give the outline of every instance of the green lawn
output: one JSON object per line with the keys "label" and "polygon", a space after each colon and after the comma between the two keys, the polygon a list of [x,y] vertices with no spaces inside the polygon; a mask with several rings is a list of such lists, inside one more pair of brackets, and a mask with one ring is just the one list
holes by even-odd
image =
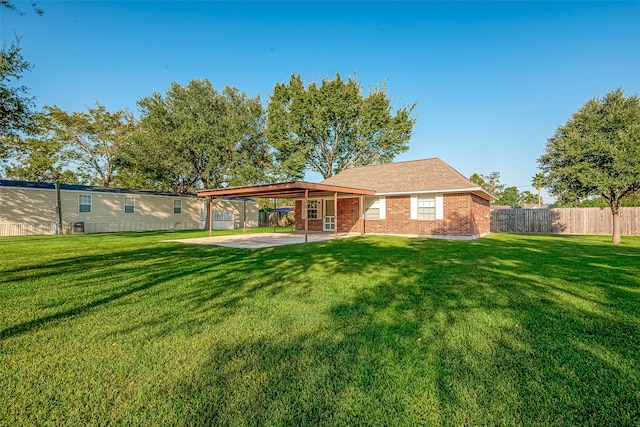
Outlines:
{"label": "green lawn", "polygon": [[609,244],[610,237],[496,235],[470,242],[373,236],[255,250],[185,245],[161,240],[207,235],[202,232],[146,233],[0,238],[0,425],[328,425],[640,425],[640,238],[624,237],[621,246]]}

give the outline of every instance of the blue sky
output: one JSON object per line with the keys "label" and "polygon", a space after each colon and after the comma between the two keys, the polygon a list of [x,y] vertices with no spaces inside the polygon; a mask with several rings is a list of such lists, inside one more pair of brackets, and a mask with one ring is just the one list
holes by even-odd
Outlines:
{"label": "blue sky", "polygon": [[[414,113],[417,120],[409,151],[397,157],[397,161],[439,157],[464,174],[500,172],[503,184],[532,192],[531,177],[538,171],[536,159],[543,153],[546,139],[589,99],[622,87],[627,94],[640,93],[640,2],[279,2],[61,1],[37,1],[46,13],[38,17],[26,2],[15,2],[26,12],[22,16],[0,8],[0,36],[5,43],[20,35],[23,56],[35,66],[23,79],[40,107],[54,104],[68,111],[81,111],[96,100],[113,110],[127,108],[136,112],[136,101],[157,91],[164,94],[173,80],[184,85],[190,80],[208,78],[217,89],[231,85],[267,103],[275,83],[287,81],[292,73],[300,74],[306,83],[339,73],[344,77],[355,74],[365,88],[385,84],[395,106],[417,103]],[[306,178],[315,181],[321,178],[312,174]]]}

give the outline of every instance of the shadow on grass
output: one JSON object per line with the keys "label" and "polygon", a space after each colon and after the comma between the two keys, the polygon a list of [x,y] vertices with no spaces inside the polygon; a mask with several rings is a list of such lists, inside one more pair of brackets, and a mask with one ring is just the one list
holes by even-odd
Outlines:
{"label": "shadow on grass", "polygon": [[199,369],[183,372],[178,383],[154,392],[162,404],[131,408],[127,419],[155,419],[160,408],[170,407],[169,424],[209,425],[218,424],[334,425],[497,424],[522,425],[539,424],[636,425],[640,419],[640,285],[639,245],[613,247],[598,239],[561,236],[498,236],[469,242],[368,237],[257,250],[142,243],[140,248],[72,256],[24,272],[16,269],[3,278],[4,282],[35,281],[58,275],[65,284],[65,296],[44,298],[51,313],[6,327],[0,335],[3,340],[95,312],[114,304],[139,304],[139,298],[151,299],[158,307],[149,318],[139,318],[116,330],[116,334],[136,334],[142,329],[154,330],[154,341],[177,331],[203,337],[194,351],[203,356]]}
{"label": "shadow on grass", "polygon": [[364,280],[377,270],[381,279],[370,286],[361,287],[349,301],[335,302],[327,312],[327,322],[312,333],[212,345],[210,360],[182,395],[187,407],[198,407],[201,423],[278,424],[440,424],[635,425],[640,419],[640,349],[639,290],[640,264],[628,259],[640,254],[639,248],[618,248],[629,256],[612,257],[611,246],[592,241],[550,237],[489,239],[472,242],[459,242],[374,238],[328,243],[314,248],[309,258],[329,269],[331,275],[362,273]]}

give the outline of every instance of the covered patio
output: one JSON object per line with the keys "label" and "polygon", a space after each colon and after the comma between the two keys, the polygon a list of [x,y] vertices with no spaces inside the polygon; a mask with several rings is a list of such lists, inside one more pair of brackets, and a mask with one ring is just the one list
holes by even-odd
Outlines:
{"label": "covered patio", "polygon": [[[362,216],[364,207],[364,196],[374,195],[375,191],[355,188],[296,181],[284,183],[210,190],[199,192],[198,197],[209,197],[211,202],[214,198],[246,197],[253,198],[267,198],[276,200],[276,207],[278,199],[302,199],[304,227],[304,242],[309,242],[309,231],[307,209],[309,197],[333,197],[335,214],[333,227],[334,231],[333,238],[338,239],[338,224],[340,220],[338,213],[338,195],[348,195],[360,197],[359,209]],[[210,238],[213,234],[211,225],[213,213],[212,208],[212,203],[209,203],[209,210]],[[245,218],[244,229],[246,234],[246,201],[245,204]],[[360,234],[365,234],[363,229]]]}

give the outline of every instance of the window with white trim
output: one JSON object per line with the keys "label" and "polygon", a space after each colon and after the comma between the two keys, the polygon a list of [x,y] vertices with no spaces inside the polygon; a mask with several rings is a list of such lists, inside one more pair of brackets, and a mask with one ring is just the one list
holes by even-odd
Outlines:
{"label": "window with white trim", "polygon": [[81,213],[91,213],[92,207],[92,196],[90,195],[79,195],[78,198],[78,212]]}
{"label": "window with white trim", "polygon": [[232,212],[228,211],[214,210],[213,213],[213,221],[233,221],[234,217]]}
{"label": "window with white trim", "polygon": [[125,196],[124,199],[124,213],[127,214],[134,214],[135,212],[135,197]]}
{"label": "window with white trim", "polygon": [[365,198],[365,220],[380,220],[385,219],[386,213],[386,205],[384,197],[378,197],[374,198]]}
{"label": "window with white trim", "polygon": [[418,195],[418,201],[417,220],[436,220],[436,197],[433,195]]}
{"label": "window with white trim", "polygon": [[308,200],[307,205],[307,218],[310,219],[318,219],[318,200]]}
{"label": "window with white trim", "polygon": [[174,199],[173,202],[173,213],[176,214],[181,214],[182,212],[182,200],[176,199]]}

